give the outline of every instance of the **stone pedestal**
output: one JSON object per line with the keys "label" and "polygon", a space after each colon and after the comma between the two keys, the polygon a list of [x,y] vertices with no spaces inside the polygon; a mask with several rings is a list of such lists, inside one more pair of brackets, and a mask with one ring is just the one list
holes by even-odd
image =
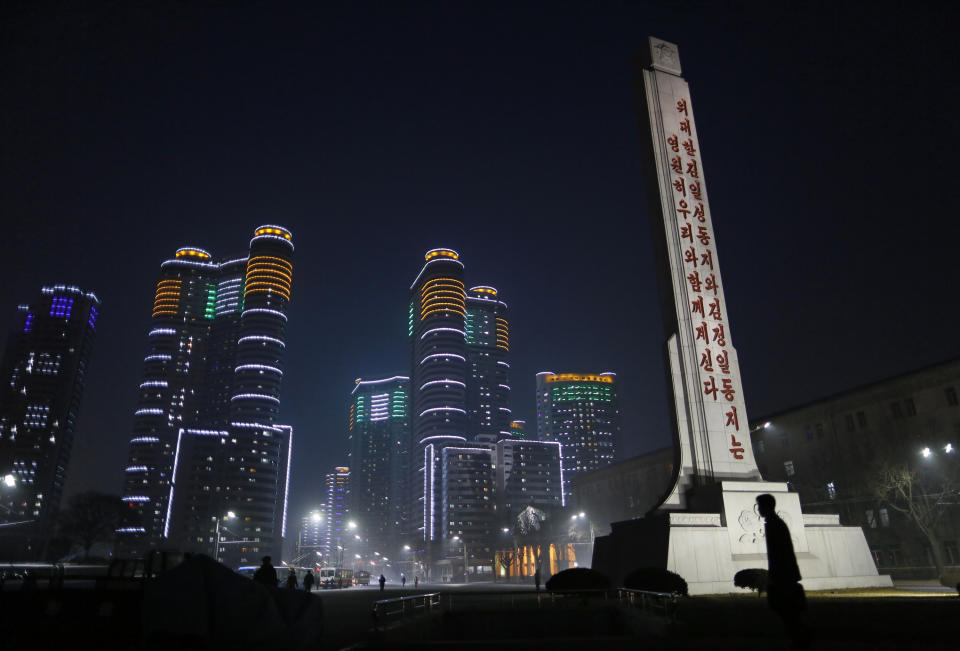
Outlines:
{"label": "stone pedestal", "polygon": [[890,576],[878,574],[862,531],[859,527],[841,527],[838,515],[802,514],[798,495],[787,491],[785,483],[753,481],[723,481],[714,495],[721,505],[716,513],[655,511],[643,519],[613,523],[611,535],[596,539],[592,567],[606,574],[619,586],[630,571],[642,567],[663,567],[686,579],[691,595],[734,592],[733,576],[741,569],[768,568],[763,520],[756,511],[755,497],[766,492],[776,497],[778,513],[790,529],[804,588],[808,590],[893,586]]}

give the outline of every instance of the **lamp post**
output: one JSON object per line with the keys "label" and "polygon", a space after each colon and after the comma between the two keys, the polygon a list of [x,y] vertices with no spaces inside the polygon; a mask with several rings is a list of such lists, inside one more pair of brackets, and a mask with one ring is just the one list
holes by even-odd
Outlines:
{"label": "lamp post", "polygon": [[[235,519],[237,517],[234,511],[229,511],[221,518],[217,518],[215,530],[215,541],[214,560],[218,562],[220,561],[219,555],[220,537],[220,532],[221,520]],[[225,531],[229,532],[228,528],[224,526]]]}
{"label": "lamp post", "polygon": [[465,540],[459,536],[453,536],[452,540],[458,540],[462,543],[463,547],[464,559],[464,582],[469,583],[468,561],[468,557],[467,544]]}

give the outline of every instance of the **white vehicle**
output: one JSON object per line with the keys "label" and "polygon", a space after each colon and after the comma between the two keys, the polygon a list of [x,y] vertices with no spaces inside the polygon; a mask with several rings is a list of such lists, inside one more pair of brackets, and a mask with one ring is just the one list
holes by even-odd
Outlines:
{"label": "white vehicle", "polygon": [[325,567],[317,570],[318,578],[318,586],[326,589],[333,588],[345,588],[353,586],[353,570],[345,568]]}

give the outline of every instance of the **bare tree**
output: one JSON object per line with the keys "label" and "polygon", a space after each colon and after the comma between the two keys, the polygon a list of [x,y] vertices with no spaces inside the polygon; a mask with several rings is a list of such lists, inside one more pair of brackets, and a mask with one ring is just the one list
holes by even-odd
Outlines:
{"label": "bare tree", "polygon": [[917,527],[929,543],[938,577],[943,574],[944,566],[942,546],[938,533],[938,527],[948,509],[958,504],[958,476],[953,463],[944,466],[917,468],[905,463],[890,463],[880,466],[874,473],[874,494],[881,503],[902,514]]}
{"label": "bare tree", "polygon": [[134,518],[129,508],[120,500],[119,496],[100,493],[95,490],[77,494],[70,498],[68,506],[59,513],[57,521],[60,534],[82,549],[84,559],[88,559],[93,545],[99,542],[111,542],[115,539],[116,531],[120,526],[131,524]]}

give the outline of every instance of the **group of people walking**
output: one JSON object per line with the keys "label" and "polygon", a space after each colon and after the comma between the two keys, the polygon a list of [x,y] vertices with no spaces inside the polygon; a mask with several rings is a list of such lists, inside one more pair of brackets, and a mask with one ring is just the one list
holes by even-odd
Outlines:
{"label": "group of people walking", "polygon": [[[272,564],[272,557],[268,556],[263,556],[261,565],[255,572],[253,576],[253,580],[264,585],[277,587],[278,583],[278,575],[276,569]],[[284,586],[289,589],[296,589],[299,587],[295,569],[293,568],[288,568],[288,573]],[[316,579],[312,570],[308,570],[303,579],[302,586],[305,591],[310,592],[316,583]],[[382,573],[378,580],[381,592],[385,589],[386,578]],[[402,574],[401,583],[405,588],[406,578]],[[414,583],[418,585],[419,581],[418,577]]]}
{"label": "group of people walking", "polygon": [[[253,576],[253,580],[264,585],[276,587],[278,584],[278,575],[276,570],[272,564],[272,558],[269,556],[263,556],[261,565],[255,572]],[[296,589],[299,587],[295,570],[294,568],[289,568],[287,577],[284,584],[287,589]],[[310,592],[317,581],[312,571],[309,569],[303,579],[303,589]]]}

